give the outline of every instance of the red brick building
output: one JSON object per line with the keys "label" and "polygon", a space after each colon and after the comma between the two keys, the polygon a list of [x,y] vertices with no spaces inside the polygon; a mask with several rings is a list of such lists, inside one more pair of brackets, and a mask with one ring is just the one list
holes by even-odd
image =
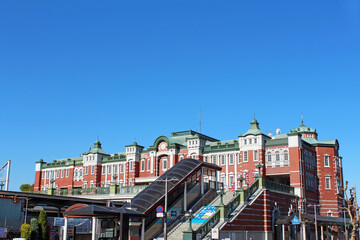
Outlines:
{"label": "red brick building", "polygon": [[[342,165],[339,153],[339,144],[337,140],[319,141],[316,130],[306,126],[303,123],[286,134],[281,134],[279,128],[275,136],[263,134],[256,119],[250,123],[249,131],[235,139],[222,141],[191,130],[171,133],[171,137],[163,136],[158,137],[150,147],[146,148],[136,143],[125,146],[125,152],[108,154],[102,148],[100,141],[96,141],[94,148],[76,157],[55,160],[48,163],[41,160],[36,163],[35,185],[35,191],[46,190],[52,186],[57,189],[77,189],[105,187],[115,182],[121,186],[144,185],[153,181],[178,162],[185,158],[192,158],[217,164],[222,168],[217,180],[224,183],[226,189],[232,188],[239,189],[238,176],[244,176],[246,186],[252,183],[260,165],[261,174],[268,180],[294,187],[296,195],[302,199],[306,199],[308,204],[317,203],[321,204],[320,215],[338,216],[341,203],[334,195],[340,192],[339,187],[343,184]],[[205,179],[205,181],[214,179]]]}

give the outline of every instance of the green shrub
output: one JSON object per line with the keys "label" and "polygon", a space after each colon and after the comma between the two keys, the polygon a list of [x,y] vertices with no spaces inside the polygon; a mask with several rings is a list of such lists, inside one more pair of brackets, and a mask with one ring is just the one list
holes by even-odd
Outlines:
{"label": "green shrub", "polygon": [[36,218],[32,218],[30,222],[31,230],[31,238],[35,240],[39,239],[39,227],[38,220]]}
{"label": "green shrub", "polygon": [[22,223],[21,230],[21,238],[25,238],[27,240],[31,240],[31,226],[28,224],[24,223],[23,225]]}
{"label": "green shrub", "polygon": [[44,240],[46,240],[47,232],[47,215],[45,211],[43,210],[41,210],[39,214],[38,220],[39,228],[39,239]]}

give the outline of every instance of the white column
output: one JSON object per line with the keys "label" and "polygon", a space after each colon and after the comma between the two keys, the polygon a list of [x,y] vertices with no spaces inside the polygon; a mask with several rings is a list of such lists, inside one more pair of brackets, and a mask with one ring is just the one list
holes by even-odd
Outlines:
{"label": "white column", "polygon": [[321,240],[324,240],[324,237],[323,226],[321,226]]}
{"label": "white column", "polygon": [[[282,224],[282,239],[285,240],[285,226],[286,225]],[[275,229],[275,231],[276,231],[276,230]]]}
{"label": "white column", "polygon": [[201,187],[201,193],[203,196],[204,192],[204,179],[203,174],[204,176],[204,170],[202,166],[201,171],[201,183],[200,181]]}
{"label": "white column", "polygon": [[227,190],[228,190],[231,184],[230,182],[229,184],[229,180],[228,165],[228,156],[230,155],[226,154],[225,155],[225,159],[226,173],[225,178],[226,176],[226,180],[225,182],[227,186]]}
{"label": "white column", "polygon": [[303,239],[306,240],[306,225],[304,224],[302,224],[302,228],[303,230],[302,231],[303,235]]}
{"label": "white column", "polygon": [[187,209],[187,181],[185,181],[184,186],[184,210],[186,213]]}
{"label": "white column", "polygon": [[65,217],[64,228],[63,236],[63,240],[67,240],[67,234],[68,228],[67,230],[68,224],[68,219],[69,218]]}
{"label": "white column", "polygon": [[144,240],[145,238],[145,218],[142,218],[142,227],[141,236],[141,240]]}
{"label": "white column", "polygon": [[173,151],[169,151],[170,157],[170,168],[173,167],[174,163],[173,160],[174,162],[174,152]]}
{"label": "white column", "polygon": [[154,168],[154,157],[152,154],[151,156],[150,160],[151,158],[150,165],[150,173],[153,174]]}
{"label": "white column", "polygon": [[92,217],[92,240],[96,240],[96,217]]}

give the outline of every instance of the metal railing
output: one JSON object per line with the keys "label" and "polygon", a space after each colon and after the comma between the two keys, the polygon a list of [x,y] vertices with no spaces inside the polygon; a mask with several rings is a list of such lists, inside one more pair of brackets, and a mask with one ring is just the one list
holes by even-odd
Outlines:
{"label": "metal railing", "polygon": [[269,180],[265,181],[265,188],[269,189],[283,192],[288,193],[294,194],[294,188],[290,186],[274,182],[268,181]]}
{"label": "metal railing", "polygon": [[207,220],[204,224],[202,224],[196,232],[197,234],[201,234],[201,238],[204,238],[211,230],[220,220],[220,211],[221,210],[217,209],[214,215]]}
{"label": "metal railing", "polygon": [[258,190],[259,186],[259,179],[256,179],[254,183],[247,189],[247,199],[248,201],[250,197],[251,198],[254,193]]}

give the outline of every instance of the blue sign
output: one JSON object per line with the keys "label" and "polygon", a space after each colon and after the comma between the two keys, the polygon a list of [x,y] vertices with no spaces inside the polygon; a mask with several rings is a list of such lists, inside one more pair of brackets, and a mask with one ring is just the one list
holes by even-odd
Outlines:
{"label": "blue sign", "polygon": [[0,238],[7,238],[7,234],[8,230],[7,227],[0,227]]}
{"label": "blue sign", "polygon": [[54,226],[64,226],[65,224],[65,219],[60,217],[55,217],[54,220]]}
{"label": "blue sign", "polygon": [[293,226],[294,225],[296,225],[300,224],[300,222],[296,215],[295,215],[292,221]]}
{"label": "blue sign", "polygon": [[176,217],[177,216],[177,212],[175,211],[171,211],[170,214],[171,212],[171,217]]}
{"label": "blue sign", "polygon": [[162,206],[158,206],[156,209],[157,213],[162,213],[163,211],[163,207]]}

